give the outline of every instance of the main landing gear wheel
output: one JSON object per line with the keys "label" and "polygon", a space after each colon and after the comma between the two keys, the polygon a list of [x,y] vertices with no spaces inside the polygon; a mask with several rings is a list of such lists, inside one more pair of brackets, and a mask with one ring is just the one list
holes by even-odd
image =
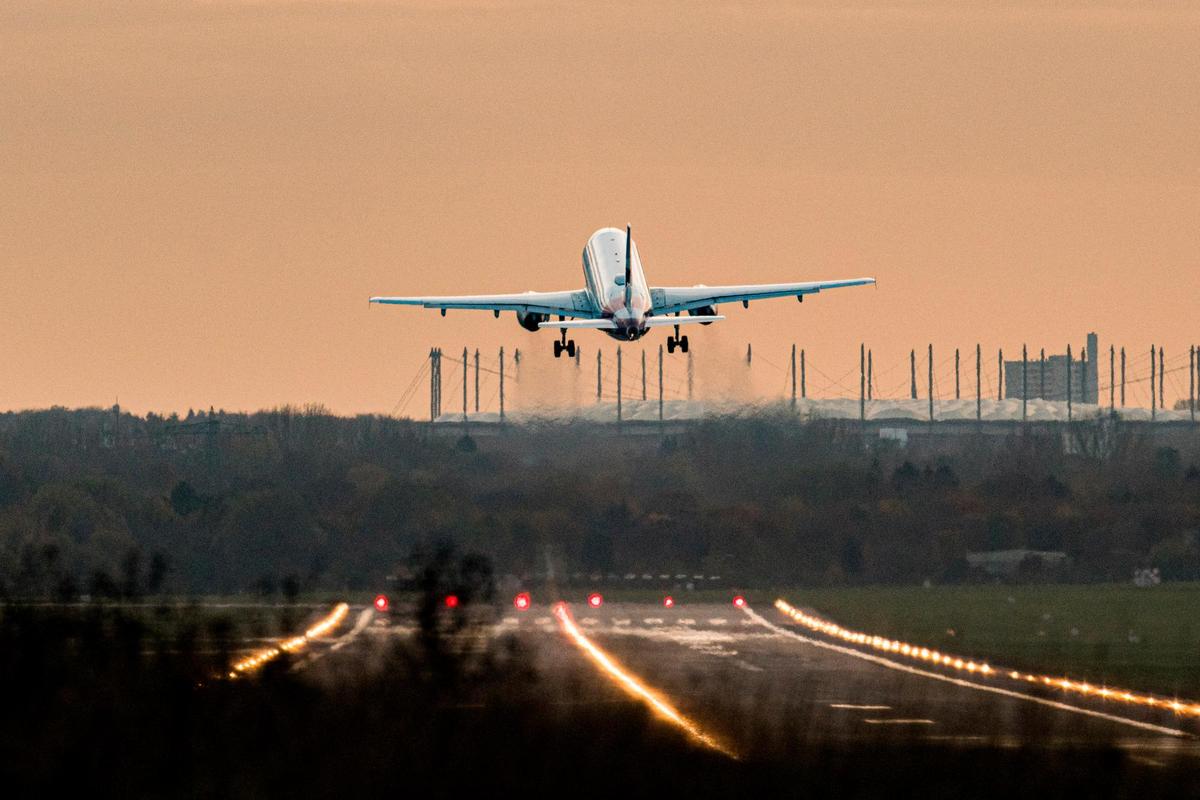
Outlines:
{"label": "main landing gear wheel", "polygon": [[677,347],[683,353],[687,353],[689,348],[687,335],[680,336],[668,337],[667,342],[667,347],[668,353],[673,353]]}
{"label": "main landing gear wheel", "polygon": [[564,334],[564,341],[558,341],[554,342],[554,354],[555,358],[560,358],[565,351],[569,358],[574,358],[576,353],[576,346],[573,340],[565,340],[565,332]]}

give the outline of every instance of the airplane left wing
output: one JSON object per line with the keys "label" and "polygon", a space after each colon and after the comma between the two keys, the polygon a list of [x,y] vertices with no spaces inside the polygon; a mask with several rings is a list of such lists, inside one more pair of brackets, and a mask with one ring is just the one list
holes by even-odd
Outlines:
{"label": "airplane left wing", "polygon": [[556,315],[569,317],[594,318],[595,312],[585,290],[558,292],[529,292],[512,294],[456,296],[392,297],[370,297],[370,303],[420,306],[444,310],[451,309],[510,311]]}
{"label": "airplane left wing", "polygon": [[857,278],[842,280],[776,284],[758,284],[721,286],[659,287],[650,289],[653,314],[658,315],[669,314],[731,302],[741,302],[791,296],[801,297],[828,289],[875,284],[875,278]]}

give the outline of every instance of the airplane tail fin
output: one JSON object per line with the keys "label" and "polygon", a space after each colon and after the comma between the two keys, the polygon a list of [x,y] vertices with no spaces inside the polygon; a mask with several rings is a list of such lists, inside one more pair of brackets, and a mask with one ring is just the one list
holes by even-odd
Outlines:
{"label": "airplane tail fin", "polygon": [[632,248],[631,225],[627,223],[627,230],[625,256],[625,282],[624,286],[625,292],[625,308],[628,309],[631,302],[631,293],[632,291],[631,282],[632,260],[631,262]]}

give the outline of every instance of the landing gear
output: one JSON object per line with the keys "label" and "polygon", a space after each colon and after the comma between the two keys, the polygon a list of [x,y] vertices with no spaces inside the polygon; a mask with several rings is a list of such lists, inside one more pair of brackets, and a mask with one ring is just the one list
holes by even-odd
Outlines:
{"label": "landing gear", "polygon": [[686,335],[680,336],[679,329],[679,325],[674,325],[675,334],[667,339],[667,347],[668,353],[674,353],[677,346],[683,354],[688,352],[688,338]]}
{"label": "landing gear", "polygon": [[573,340],[567,340],[566,335],[566,329],[561,329],[561,340],[554,343],[554,354],[555,358],[560,358],[565,351],[569,358],[574,358],[576,354],[576,347]]}

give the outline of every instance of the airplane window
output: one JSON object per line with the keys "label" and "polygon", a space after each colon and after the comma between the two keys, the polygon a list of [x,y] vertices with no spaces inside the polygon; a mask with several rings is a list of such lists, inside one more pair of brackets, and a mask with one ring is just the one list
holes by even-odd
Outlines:
{"label": "airplane window", "polygon": [[625,283],[625,279],[624,275],[619,275],[615,277],[614,282],[617,286],[623,286]]}

